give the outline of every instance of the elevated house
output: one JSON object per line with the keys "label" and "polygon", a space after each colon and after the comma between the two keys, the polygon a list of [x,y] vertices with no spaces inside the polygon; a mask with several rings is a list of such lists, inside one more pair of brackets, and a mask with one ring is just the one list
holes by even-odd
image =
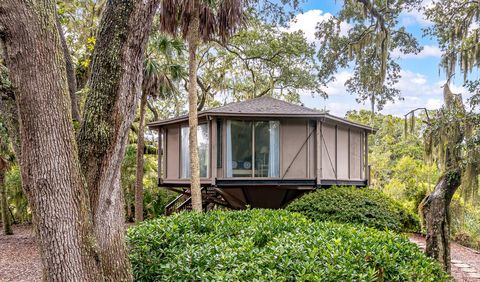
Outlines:
{"label": "elevated house", "polygon": [[[344,185],[367,186],[369,181],[368,148],[367,135],[376,132],[373,128],[309,108],[268,97],[262,97],[242,102],[238,102],[199,112],[198,139],[201,181],[205,205],[218,204],[237,209],[246,207],[280,208],[307,191],[334,185]],[[188,207],[190,203],[189,190],[190,180],[189,151],[188,140],[189,136],[188,115],[149,123],[150,128],[158,131],[159,153],[158,166],[159,186],[182,193],[178,198],[167,206],[167,213]]]}

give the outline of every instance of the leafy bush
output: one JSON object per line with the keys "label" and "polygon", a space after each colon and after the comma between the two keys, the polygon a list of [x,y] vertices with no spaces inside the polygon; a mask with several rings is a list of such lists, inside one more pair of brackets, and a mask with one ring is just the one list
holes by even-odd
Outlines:
{"label": "leafy bush", "polygon": [[23,192],[21,185],[21,175],[19,165],[14,162],[6,174],[5,185],[7,195],[7,199],[9,206],[9,212],[11,213],[14,223],[24,223],[31,222],[31,217],[32,217],[25,194]]}
{"label": "leafy bush", "polygon": [[327,189],[321,190],[306,195],[301,198],[294,201],[286,209],[301,213],[314,220],[321,221],[333,221],[337,222],[361,224],[383,230],[390,229],[398,231],[417,231],[419,228],[419,222],[417,216],[411,213],[400,204],[379,191],[371,189],[362,189],[351,187],[335,187]]}
{"label": "leafy bush", "polygon": [[453,198],[450,208],[451,216],[451,233],[452,237],[456,242],[468,247],[480,250],[480,206],[475,206],[474,204],[464,201],[460,195],[456,194]]}
{"label": "leafy bush", "polygon": [[128,240],[135,281],[328,281],[449,281],[448,277],[437,263],[423,254],[418,248],[405,237],[390,231],[380,231],[370,228],[356,228],[352,226],[328,222],[312,222],[303,215],[282,210],[249,210],[245,211],[217,211],[206,213],[183,213],[144,222],[128,229]]}

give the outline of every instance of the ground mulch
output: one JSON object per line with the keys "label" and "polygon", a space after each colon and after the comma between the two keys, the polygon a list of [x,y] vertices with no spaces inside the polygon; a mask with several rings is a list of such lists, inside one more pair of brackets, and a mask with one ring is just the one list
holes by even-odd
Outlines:
{"label": "ground mulch", "polygon": [[[36,243],[31,225],[13,225],[14,235],[6,236],[0,233],[0,282],[27,282],[42,281],[41,261],[38,247]],[[467,248],[455,243],[451,243],[452,257],[452,274],[456,281],[467,282],[480,282],[480,278],[472,278],[472,273],[476,273],[480,274],[480,252]],[[421,249],[425,244],[425,238],[418,234],[411,234],[410,240],[418,244]]]}
{"label": "ground mulch", "polygon": [[14,225],[13,227],[14,235],[9,235],[7,236],[0,232],[0,282],[25,282],[42,281],[42,271],[41,260],[38,248],[31,225]]}

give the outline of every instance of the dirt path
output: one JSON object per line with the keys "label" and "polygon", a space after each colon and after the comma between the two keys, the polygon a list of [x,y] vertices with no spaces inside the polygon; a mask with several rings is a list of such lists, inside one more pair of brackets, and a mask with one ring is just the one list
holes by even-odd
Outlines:
{"label": "dirt path", "polygon": [[[456,243],[452,242],[451,245],[452,273],[456,281],[467,282],[480,282],[480,252],[474,250],[460,245]],[[425,238],[418,234],[413,234],[410,236],[410,240],[418,245],[421,249],[425,250]]]}
{"label": "dirt path", "polygon": [[26,282],[41,281],[42,279],[41,262],[38,247],[36,243],[31,225],[14,225],[13,227],[14,235],[6,236],[1,233],[0,236],[0,282]]}

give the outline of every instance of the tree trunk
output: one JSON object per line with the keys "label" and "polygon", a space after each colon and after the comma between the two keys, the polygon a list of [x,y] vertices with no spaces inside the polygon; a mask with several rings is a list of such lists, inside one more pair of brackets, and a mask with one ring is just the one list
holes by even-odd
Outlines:
{"label": "tree trunk", "polygon": [[[143,54],[154,13],[158,5],[158,0],[144,1],[108,1],[100,25],[93,62],[87,108],[79,137],[79,154],[89,194],[85,194],[74,138],[64,55],[56,24],[55,1],[25,3],[11,0],[0,2],[0,33],[6,42],[7,62],[16,93],[15,99],[19,110],[22,155],[21,159],[22,179],[31,206],[44,266],[44,279],[48,281],[123,281],[132,280],[124,240],[123,202],[119,176],[128,130],[131,124],[140,88]],[[94,229],[89,220],[93,219]]]}
{"label": "tree trunk", "polygon": [[420,209],[424,219],[426,230],[426,251],[427,255],[438,260],[443,266],[445,271],[450,272],[451,268],[450,257],[450,247],[449,243],[450,229],[450,223],[449,208],[452,197],[459,186],[461,182],[461,173],[459,169],[448,171],[441,177],[435,187],[434,191],[424,199],[420,205]]}
{"label": "tree trunk", "polygon": [[135,222],[143,221],[143,177],[144,173],[143,169],[144,163],[144,129],[145,125],[144,123],[146,107],[147,97],[147,93],[143,91],[140,104],[140,117],[137,142],[136,163],[136,172],[135,195]]}
{"label": "tree trunk", "polygon": [[7,162],[3,160],[0,157],[0,204],[2,220],[3,228],[5,236],[6,235],[11,235],[13,234],[10,217],[8,211],[8,206],[6,190],[5,185],[5,175],[7,168]]}
{"label": "tree trunk", "polygon": [[56,17],[56,21],[61,42],[66,65],[68,88],[70,97],[71,105],[71,111],[73,120],[79,122],[80,120],[80,114],[78,104],[77,93],[76,95],[77,88],[77,84],[76,80],[75,69],[72,61],[71,56],[64,34],[58,15]]}
{"label": "tree trunk", "polygon": [[120,281],[131,280],[131,274],[124,237],[124,224],[123,193],[120,182],[120,169],[125,150],[129,130],[133,120],[141,88],[144,53],[154,14],[159,4],[159,0],[129,1],[112,0],[107,2],[102,14],[92,61],[92,74],[89,81],[87,98],[81,128],[77,139],[82,171],[85,177],[91,205],[95,236],[99,247],[104,275],[111,281]]}
{"label": "tree trunk", "polygon": [[3,0],[0,4],[0,33],[5,43],[5,62],[10,71],[10,78],[15,90],[15,98],[20,122],[22,183],[31,208],[42,259],[45,281],[98,281],[102,280],[94,242],[91,238],[92,230],[88,214],[88,205],[87,196],[83,187],[77,155],[71,118],[64,57],[55,18],[56,1],[36,2],[28,2],[12,0]]}
{"label": "tree trunk", "polygon": [[191,186],[192,209],[198,212],[202,212],[202,199],[200,183],[199,154],[198,156],[197,128],[198,126],[197,105],[198,101],[197,90],[197,68],[196,55],[199,39],[199,13],[196,9],[190,24],[187,38],[189,47],[189,87],[188,91],[189,95],[188,99],[189,101],[189,138],[190,160]]}

